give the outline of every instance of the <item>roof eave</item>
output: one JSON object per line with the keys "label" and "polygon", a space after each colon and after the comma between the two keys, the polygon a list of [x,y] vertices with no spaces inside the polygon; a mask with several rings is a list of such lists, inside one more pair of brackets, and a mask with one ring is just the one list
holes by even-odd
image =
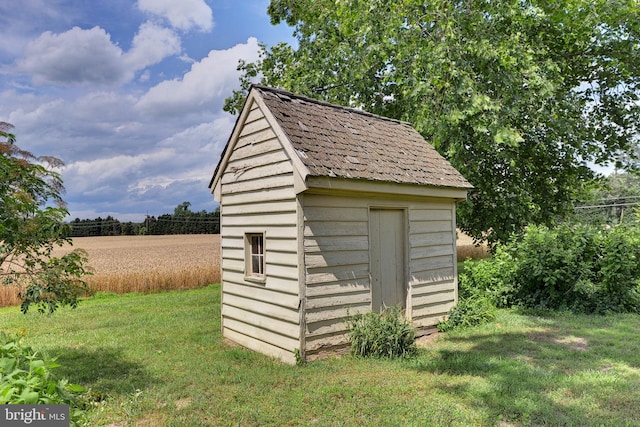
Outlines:
{"label": "roof eave", "polygon": [[467,196],[467,191],[473,187],[463,186],[458,187],[448,186],[439,186],[423,184],[399,183],[392,182],[342,178],[323,176],[308,176],[306,180],[306,184],[309,191],[331,192],[354,192],[364,194],[368,193],[387,194],[391,194],[403,196],[408,196],[452,199],[457,202],[466,200]]}

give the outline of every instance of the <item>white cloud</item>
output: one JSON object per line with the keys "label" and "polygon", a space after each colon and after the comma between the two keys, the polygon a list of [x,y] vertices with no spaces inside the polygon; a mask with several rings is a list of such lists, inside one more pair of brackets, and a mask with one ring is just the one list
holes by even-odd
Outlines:
{"label": "white cloud", "polygon": [[125,62],[130,65],[130,69],[137,70],[143,69],[150,65],[156,64],[169,56],[180,53],[181,49],[181,42],[178,36],[172,30],[158,26],[150,22],[146,22],[141,25],[137,34],[134,36],[131,49],[125,55]]}
{"label": "white cloud", "polygon": [[226,139],[233,126],[233,117],[224,113],[208,122],[182,130],[160,141],[154,141],[146,146],[138,146],[134,153],[127,155],[122,154],[108,155],[92,159],[74,161],[63,168],[62,175],[70,194],[83,199],[96,197],[101,199],[146,198],[160,189],[187,184],[199,183],[200,200],[208,197],[207,185]]}
{"label": "white cloud", "polygon": [[74,184],[74,190],[90,195],[98,188],[109,187],[113,188],[113,184],[121,184],[123,181],[136,175],[143,169],[148,168],[152,165],[169,162],[175,157],[175,151],[168,149],[159,149],[147,153],[143,153],[135,155],[119,155],[111,157],[100,158],[92,160],[75,162],[65,167],[63,172],[65,176],[69,177]]}
{"label": "white cloud", "polygon": [[211,31],[214,25],[212,10],[203,0],[139,0],[137,4],[140,10],[159,16],[168,20],[173,27],[185,31],[187,31],[195,27],[206,32]]}
{"label": "white cloud", "polygon": [[[69,0],[38,0],[0,1],[0,80],[0,119],[14,124],[19,146],[38,155],[51,155],[61,158],[68,165],[60,171],[67,191],[64,195],[73,217],[93,218],[110,214],[121,219],[130,216],[139,222],[147,210],[152,216],[172,211],[178,203],[187,200],[193,203],[192,210],[215,210],[215,204],[207,186],[235,121],[234,117],[221,111],[224,100],[238,84],[237,60],[258,60],[259,46],[255,34],[262,40],[279,37],[264,14],[265,0],[237,1],[232,9],[220,8],[220,25],[214,29],[213,13],[203,0],[119,0],[107,2],[75,2],[71,8]],[[249,9],[254,2],[262,5],[262,15],[253,15]],[[248,19],[243,27],[233,24],[239,14]]]}
{"label": "white cloud", "polygon": [[[227,136],[231,131],[234,124],[234,118],[229,115],[225,114],[213,120],[202,123],[196,125],[180,131],[160,142],[159,145],[165,147],[174,147],[177,149],[184,148],[186,144],[192,148],[208,146],[211,142],[219,139],[220,134]],[[226,141],[226,138],[223,138],[223,145]]]}
{"label": "white cloud", "polygon": [[[36,30],[46,22],[72,22],[72,18],[75,10],[71,10],[68,6],[61,5],[62,1],[58,0],[21,0],[19,1],[0,1],[0,41],[0,57],[5,53],[12,57],[16,57],[22,54],[26,46],[33,38],[33,34],[39,34],[41,31]],[[66,25],[67,28],[72,25]]]}
{"label": "white cloud", "polygon": [[139,82],[144,83],[148,81],[149,81],[151,75],[150,74],[149,70],[145,70],[138,78]]}
{"label": "white cloud", "polygon": [[250,37],[245,44],[239,44],[227,50],[211,50],[208,56],[193,64],[189,72],[185,74],[181,80],[176,79],[164,81],[149,90],[140,100],[137,106],[140,110],[150,114],[161,114],[165,115],[184,114],[205,109],[216,110],[220,108],[225,97],[231,94],[230,88],[236,87],[239,76],[237,69],[238,59],[253,61],[258,59],[259,44],[256,38]]}
{"label": "white cloud", "polygon": [[131,81],[137,71],[158,63],[167,57],[181,52],[181,40],[172,30],[158,26],[149,22],[144,22],[133,39],[131,49],[126,53],[118,46],[111,41],[111,37],[104,29],[97,27],[87,30],[75,27],[65,32],[57,34],[47,31],[28,44],[25,50],[25,56],[16,62],[16,70],[29,74],[35,84],[47,84],[70,85],[80,84],[115,85]]}
{"label": "white cloud", "polygon": [[55,34],[49,31],[45,32],[26,46],[25,57],[17,62],[18,71],[29,73],[36,84],[51,83],[58,84],[87,83],[110,84],[122,81],[126,77],[127,71],[122,60],[123,51],[111,42],[110,35],[101,28],[95,27],[86,31],[76,26],[70,30],[60,34]]}

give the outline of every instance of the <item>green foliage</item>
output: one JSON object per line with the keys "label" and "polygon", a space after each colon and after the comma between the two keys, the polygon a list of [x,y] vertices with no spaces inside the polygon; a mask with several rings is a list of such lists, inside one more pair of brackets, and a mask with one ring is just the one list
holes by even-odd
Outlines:
{"label": "green foliage", "polygon": [[458,295],[459,301],[449,312],[446,320],[441,321],[438,325],[438,331],[445,332],[483,324],[494,320],[497,306],[504,306],[510,282],[507,272],[509,266],[513,265],[509,255],[498,245],[490,263],[485,260],[474,261],[469,260],[464,263],[464,272],[459,275]]}
{"label": "green foliage", "polygon": [[437,325],[438,331],[443,332],[484,324],[494,320],[496,315],[496,308],[488,297],[484,297],[460,299],[456,305],[449,312],[446,320],[442,321]]}
{"label": "green foliage", "polygon": [[401,309],[397,307],[385,307],[380,313],[370,312],[352,316],[350,320],[350,332],[351,354],[357,357],[400,358],[411,356],[416,353],[415,336],[415,331],[403,314]]}
{"label": "green foliage", "polygon": [[48,357],[23,344],[20,337],[3,333],[0,333],[0,404],[65,404],[70,405],[70,414],[72,422],[76,423],[83,415],[79,394],[85,390],[80,385],[70,384],[64,379],[57,379],[52,373],[53,369],[60,367],[56,360]]}
{"label": "green foliage", "polygon": [[460,277],[461,287],[471,289],[474,296],[487,296],[495,305],[502,307],[515,306],[538,309],[565,309],[583,313],[640,312],[640,229],[635,226],[619,226],[611,228],[566,224],[553,229],[541,226],[531,226],[522,238],[499,247],[494,257],[468,265]]}
{"label": "green foliage", "polygon": [[61,176],[52,169],[63,165],[59,160],[51,157],[37,157],[15,146],[15,135],[8,133],[12,126],[0,121],[0,137],[5,139],[0,142],[0,282],[4,285],[14,285],[20,287],[22,300],[21,310],[26,313],[32,304],[38,306],[38,310],[52,312],[62,305],[76,306],[80,295],[88,290],[82,277],[87,273],[84,266],[87,260],[84,251],[76,250],[58,258],[52,256],[53,247],[71,243],[68,226],[62,222],[68,213],[60,196],[63,189]]}
{"label": "green foliage", "polygon": [[27,313],[31,305],[37,306],[39,312],[53,313],[62,305],[67,305],[73,308],[77,307],[79,297],[88,293],[86,283],[80,278],[89,273],[84,266],[88,260],[86,251],[77,249],[59,258],[53,257],[33,257],[32,253],[25,256],[29,267],[38,273],[30,278],[30,282],[22,293],[21,312]]}
{"label": "green foliage", "polygon": [[628,227],[616,227],[607,234],[601,243],[602,253],[596,264],[597,278],[601,288],[596,294],[596,300],[592,310],[599,312],[630,312],[634,311],[640,313],[640,232],[637,225]]}
{"label": "green foliage", "polygon": [[184,234],[216,234],[220,232],[220,213],[218,208],[213,212],[199,211],[201,212],[193,212],[189,210],[190,202],[183,202],[175,208],[173,214],[163,214],[156,217],[147,217],[145,221],[146,230],[146,234],[161,235]]}
{"label": "green foliage", "polygon": [[512,233],[521,231],[530,223],[552,225],[558,216],[565,216],[594,175],[587,163],[605,164],[618,157],[620,167],[635,167],[639,117],[640,57],[640,11],[636,0],[581,0],[512,2],[475,0],[455,3],[437,0],[342,1],[326,0],[271,0],[268,11],[274,24],[285,22],[294,28],[295,47],[284,42],[263,50],[257,63],[239,63],[241,89],[225,102],[225,110],[238,113],[251,82],[259,79],[261,83],[342,105],[356,106],[371,112],[409,122],[475,186],[475,191],[459,208],[459,226],[476,239],[488,238],[490,242],[506,241]]}
{"label": "green foliage", "polygon": [[474,298],[480,298],[489,297],[490,301],[498,308],[503,308],[509,306],[513,289],[513,277],[515,264],[512,256],[510,252],[505,250],[505,246],[498,245],[490,258],[475,261],[469,260],[465,261],[464,266],[464,272],[459,275],[459,299],[464,300]]}

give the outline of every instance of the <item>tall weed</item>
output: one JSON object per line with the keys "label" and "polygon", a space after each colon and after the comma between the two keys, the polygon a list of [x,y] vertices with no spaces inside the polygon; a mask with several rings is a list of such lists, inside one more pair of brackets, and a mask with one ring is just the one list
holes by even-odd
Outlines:
{"label": "tall weed", "polygon": [[351,354],[357,357],[392,358],[401,358],[413,355],[416,351],[415,336],[415,330],[402,314],[402,310],[398,307],[386,307],[379,313],[371,312],[355,315],[350,318],[350,332]]}
{"label": "tall weed", "polygon": [[497,310],[490,299],[485,296],[480,296],[476,298],[470,298],[460,299],[457,305],[452,308],[448,314],[448,318],[437,325],[438,331],[445,332],[455,329],[459,329],[477,325],[489,322],[495,319]]}

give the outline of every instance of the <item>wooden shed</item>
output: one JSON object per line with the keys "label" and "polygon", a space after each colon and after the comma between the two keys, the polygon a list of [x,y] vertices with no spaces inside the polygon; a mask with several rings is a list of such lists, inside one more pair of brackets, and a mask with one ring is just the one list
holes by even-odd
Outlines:
{"label": "wooden shed", "polygon": [[297,353],[304,359],[348,345],[348,315],[394,305],[401,305],[420,334],[429,332],[457,301],[456,240],[455,203],[465,199],[471,184],[408,124],[349,108],[333,105],[263,86],[253,86],[217,166],[209,187],[220,205],[221,227],[222,332],[225,337],[249,348],[294,363]]}

